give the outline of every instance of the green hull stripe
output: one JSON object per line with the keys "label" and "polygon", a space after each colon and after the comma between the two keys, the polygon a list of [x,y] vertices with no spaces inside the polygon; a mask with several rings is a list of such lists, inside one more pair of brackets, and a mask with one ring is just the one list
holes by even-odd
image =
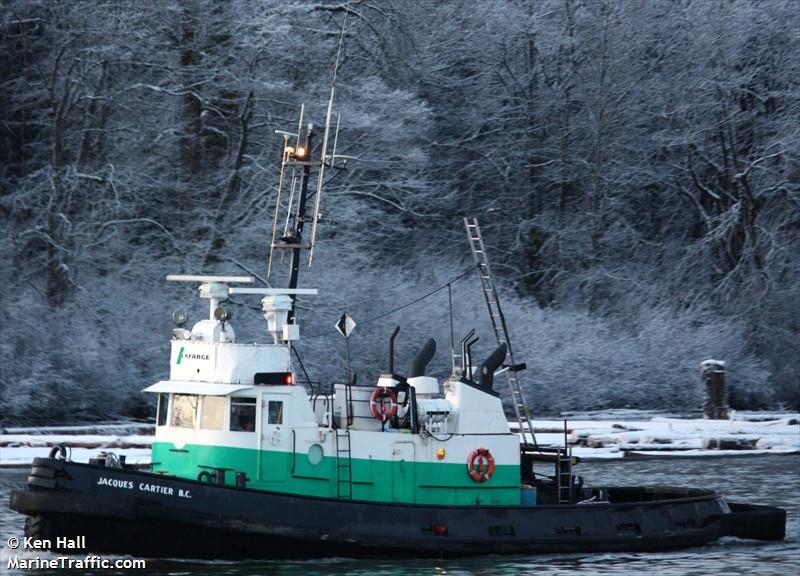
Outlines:
{"label": "green hull stripe", "polygon": [[[352,473],[352,498],[358,500],[448,505],[520,505],[520,474],[518,465],[497,465],[493,475],[488,481],[477,483],[469,477],[465,463],[392,461],[365,459],[352,459],[350,469]],[[171,443],[155,442],[152,447],[153,471],[185,478],[197,479],[199,473],[213,466],[232,469],[226,473],[226,483],[235,484],[235,472],[243,472],[247,475],[249,488],[268,490],[311,496],[338,497],[340,492],[349,497],[348,466],[339,467],[343,481],[340,488],[337,479],[337,463],[335,457],[325,457],[318,465],[311,464],[306,454],[269,451],[260,451],[249,449],[201,445],[187,445],[178,452]]]}

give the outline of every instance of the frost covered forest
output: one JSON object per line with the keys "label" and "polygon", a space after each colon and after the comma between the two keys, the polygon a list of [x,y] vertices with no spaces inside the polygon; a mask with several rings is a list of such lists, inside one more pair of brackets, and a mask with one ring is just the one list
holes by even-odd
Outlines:
{"label": "frost covered forest", "polygon": [[[510,323],[516,359],[529,365],[520,375],[535,415],[563,410],[630,407],[690,410],[701,407],[699,361],[712,357],[727,361],[732,405],[737,409],[800,404],[800,11],[796,0],[498,0],[490,2],[352,0],[334,110],[342,115],[337,153],[358,157],[326,186],[313,268],[301,268],[301,286],[320,288],[320,296],[300,301],[302,340],[298,346],[311,379],[327,383],[344,379],[343,340],[332,327],[344,309],[359,323],[350,341],[357,382],[370,385],[386,367],[387,338],[395,324],[401,325],[397,356],[401,373],[427,335],[437,338],[436,376],[448,374],[450,337],[446,288],[394,314],[383,314],[436,289],[472,266],[462,216],[478,215]],[[301,102],[317,127],[323,124],[345,2],[164,0],[160,2],[4,0],[0,41],[0,249],[1,259],[0,414],[5,422],[59,422],[146,415],[149,407],[139,390],[168,375],[172,309],[183,306],[196,321],[208,310],[190,285],[166,284],[166,273],[254,273],[264,279],[282,142],[275,129],[295,130]],[[452,283],[456,341],[475,326],[480,360],[491,350],[492,337],[476,274]],[[256,298],[229,303],[240,341],[265,337]],[[285,286],[286,259],[268,281]]]}

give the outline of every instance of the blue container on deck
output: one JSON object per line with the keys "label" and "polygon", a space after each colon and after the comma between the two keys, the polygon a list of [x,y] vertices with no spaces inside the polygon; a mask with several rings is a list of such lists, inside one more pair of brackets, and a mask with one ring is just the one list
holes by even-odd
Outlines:
{"label": "blue container on deck", "polygon": [[537,493],[535,487],[527,486],[521,486],[520,492],[521,498],[520,506],[527,507],[531,507],[536,505],[537,501]]}

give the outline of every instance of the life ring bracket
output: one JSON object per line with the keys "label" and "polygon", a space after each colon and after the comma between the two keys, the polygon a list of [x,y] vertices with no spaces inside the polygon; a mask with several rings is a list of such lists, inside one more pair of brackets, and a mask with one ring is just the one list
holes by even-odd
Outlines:
{"label": "life ring bracket", "polygon": [[479,448],[471,452],[467,460],[467,471],[472,480],[478,483],[482,483],[488,481],[493,475],[496,466],[495,461],[490,451],[485,448]]}
{"label": "life ring bracket", "polygon": [[383,423],[391,419],[396,415],[398,407],[396,394],[391,388],[383,386],[377,386],[373,391],[370,396],[369,404],[371,413],[375,419]]}

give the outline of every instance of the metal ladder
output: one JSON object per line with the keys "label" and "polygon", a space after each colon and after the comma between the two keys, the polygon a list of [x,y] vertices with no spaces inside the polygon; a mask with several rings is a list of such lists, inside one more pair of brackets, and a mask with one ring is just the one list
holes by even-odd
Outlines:
{"label": "metal ladder", "polygon": [[470,219],[465,216],[464,221],[470,245],[479,275],[483,294],[487,305],[494,332],[498,345],[506,343],[509,362],[506,372],[511,397],[523,444],[527,444],[525,437],[526,428],[535,444],[535,437],[529,409],[527,405],[516,372],[525,368],[524,364],[515,364],[507,327],[500,305],[498,294],[492,278],[487,255],[477,218]]}
{"label": "metal ladder", "polygon": [[347,382],[345,385],[345,399],[346,421],[346,427],[348,428],[353,425],[353,417],[354,419],[353,410],[352,387],[352,382]]}
{"label": "metal ladder", "polygon": [[352,499],[352,475],[351,458],[350,435],[349,430],[336,429],[335,434],[337,461],[337,497],[340,498]]}
{"label": "metal ladder", "polygon": [[571,450],[565,449],[559,449],[557,457],[557,477],[558,503],[571,503],[573,498],[573,491],[572,459]]}

